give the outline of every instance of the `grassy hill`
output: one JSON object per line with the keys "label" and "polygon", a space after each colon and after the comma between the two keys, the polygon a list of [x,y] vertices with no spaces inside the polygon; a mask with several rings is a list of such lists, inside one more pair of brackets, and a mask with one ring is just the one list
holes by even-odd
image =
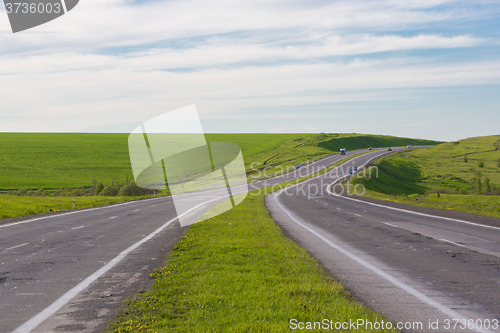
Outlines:
{"label": "grassy hill", "polygon": [[[378,177],[364,178],[355,178],[353,182],[363,184],[368,191],[366,195],[380,199],[412,204],[416,204],[415,196],[420,195],[419,205],[425,205],[430,207],[456,210],[490,216],[500,217],[500,171],[500,135],[470,138],[442,144],[430,147],[399,152],[376,160],[372,164],[378,168]],[[435,194],[440,192],[440,198]]]}
{"label": "grassy hill", "polygon": [[[0,133],[0,190],[17,189],[47,189],[90,186],[94,178],[106,184],[115,181],[124,181],[127,177],[132,178],[132,172],[128,152],[128,134],[42,133]],[[351,134],[207,134],[206,139],[210,142],[233,142],[241,147],[248,173],[252,173],[251,164],[257,172],[267,167],[270,173],[278,171],[280,167],[286,168],[314,157],[337,153],[339,144],[351,149],[391,145],[422,144],[434,144],[438,142],[391,137]]]}

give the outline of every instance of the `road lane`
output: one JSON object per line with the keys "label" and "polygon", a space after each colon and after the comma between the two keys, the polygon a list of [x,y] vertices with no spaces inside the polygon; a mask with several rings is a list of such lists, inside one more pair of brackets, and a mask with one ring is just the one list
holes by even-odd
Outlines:
{"label": "road lane", "polygon": [[[419,321],[426,322],[430,319],[444,321],[448,317],[500,320],[500,299],[499,295],[500,271],[499,249],[500,229],[475,223],[459,221],[454,221],[452,217],[440,218],[371,204],[363,201],[332,195],[328,191],[330,184],[341,178],[332,173],[301,184],[278,195],[270,195],[265,199],[273,217],[284,230],[289,235],[316,257],[325,267],[342,281],[354,295],[373,308],[387,315],[394,321]],[[371,156],[358,157],[358,165],[367,161]],[[455,244],[443,237],[452,237],[464,244]],[[412,331],[425,332],[430,331],[424,328]],[[430,237],[416,230],[421,231],[425,229]],[[479,248],[482,252],[472,250],[472,246]],[[441,327],[441,331],[453,331]],[[466,219],[468,214],[460,214]],[[492,221],[488,219],[487,224],[491,225]]]}
{"label": "road lane", "polygon": [[[171,248],[184,232],[177,221],[129,253],[119,262],[86,287],[67,300],[64,295],[114,260],[121,253],[142,240],[177,215],[171,197],[158,197],[150,199],[32,218],[0,225],[0,332],[11,332],[20,326],[25,331],[43,332],[58,331],[96,332],[104,328],[123,300],[137,290],[147,288],[142,283],[153,269],[161,264]],[[345,156],[333,155],[313,163],[307,168],[300,169],[281,176],[249,184],[250,190],[271,186],[305,176],[309,173],[317,171],[357,152],[350,152]],[[47,320],[34,320],[27,326],[21,326],[44,311],[54,309],[53,304],[62,297],[66,300]],[[212,200],[217,197],[218,190],[210,190],[200,197],[200,202]],[[192,212],[194,217],[201,215],[215,201]]]}

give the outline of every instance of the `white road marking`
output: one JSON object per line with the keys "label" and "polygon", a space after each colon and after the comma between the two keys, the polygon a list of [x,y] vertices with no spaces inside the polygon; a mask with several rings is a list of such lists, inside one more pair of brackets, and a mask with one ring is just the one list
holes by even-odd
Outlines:
{"label": "white road marking", "polygon": [[342,209],[337,207],[337,208],[335,209],[340,210]]}
{"label": "white road marking", "polygon": [[133,210],[133,212],[136,212],[140,210],[141,209],[137,209]]}
{"label": "white road marking", "polygon": [[86,227],[84,226],[78,226],[80,227],[74,227],[70,229],[72,230],[76,230]]}
{"label": "white road marking", "polygon": [[362,217],[362,215],[357,214],[353,214],[359,217]]}
{"label": "white road marking", "polygon": [[118,216],[113,216],[108,219],[111,219],[118,218],[116,217]]}
{"label": "white road marking", "polygon": [[17,248],[24,246],[29,244],[30,243],[26,243],[19,245],[15,246],[5,249],[5,251],[11,250]]}
{"label": "white road marking", "polygon": [[206,201],[188,210],[182,214],[170,220],[150,234],[141,240],[132,245],[118,255],[100,269],[95,272],[66,293],[46,308],[13,331],[12,333],[29,333],[39,325],[54,314],[81,292],[84,290],[100,277],[107,272],[122,260],[129,254],[137,248],[158,234],[170,225],[172,222],[207,203],[222,199],[219,197],[214,199]]}
{"label": "white road marking", "polygon": [[500,227],[485,225],[457,219],[428,214],[392,207],[361,200],[343,196],[330,191],[330,187],[331,187],[344,178],[340,178],[328,185],[326,189],[329,194],[337,197],[370,205],[392,210],[408,213],[416,215],[453,221],[460,223],[472,225],[487,228],[493,229],[500,230]]}
{"label": "white road marking", "polygon": [[462,247],[466,247],[462,244],[461,244],[454,242],[444,239],[440,239],[438,240],[442,241],[456,245]]}
{"label": "white road marking", "polygon": [[[345,255],[373,272],[402,290],[415,297],[430,306],[435,308],[444,314],[451,318],[464,320],[467,322],[468,318],[427,296],[421,292],[408,285],[377,267],[363,259],[343,248],[322,235],[316,231],[301,223],[278,201],[278,196],[284,191],[280,189],[274,196],[274,200],[278,205],[290,218],[294,222],[322,240],[331,247]],[[479,332],[492,333],[491,331],[476,328],[475,331]]]}

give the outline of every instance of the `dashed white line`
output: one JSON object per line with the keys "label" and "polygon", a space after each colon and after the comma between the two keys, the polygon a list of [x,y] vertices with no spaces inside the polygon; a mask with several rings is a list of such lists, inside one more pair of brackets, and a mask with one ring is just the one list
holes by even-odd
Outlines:
{"label": "dashed white line", "polygon": [[440,239],[438,240],[442,241],[456,245],[461,247],[465,247],[466,246],[455,242],[454,242],[444,239]]}
{"label": "dashed white line", "polygon": [[119,217],[117,216],[113,216],[108,219],[113,219]]}
{"label": "dashed white line", "polygon": [[22,244],[15,246],[5,249],[5,251],[11,250],[17,248],[24,246],[29,244],[30,243],[26,243]]}
{"label": "dashed white line", "polygon": [[357,214],[353,214],[359,217],[362,217],[362,215]]}
{"label": "dashed white line", "polygon": [[[362,265],[384,279],[411,295],[430,306],[435,308],[451,318],[461,319],[466,321],[469,319],[454,310],[438,302],[412,287],[408,285],[353,253],[345,249],[319,233],[297,220],[292,213],[287,210],[278,200],[278,196],[284,191],[281,190],[274,194],[274,199],[277,204],[288,216],[291,220],[323,241],[329,246]],[[477,328],[475,331],[480,332],[490,332],[492,331]]]}
{"label": "dashed white line", "polygon": [[140,210],[141,209],[137,209],[133,210],[133,212],[136,212]]}
{"label": "dashed white line", "polygon": [[129,254],[137,248],[148,241],[169,226],[172,222],[198,208],[208,203],[221,199],[221,197],[217,197],[217,198],[203,202],[170,220],[147,236],[129,247],[123,251],[101,268],[88,277],[66,293],[46,308],[13,331],[12,333],[29,333],[47,319],[53,315],[76,296],[117,264]]}
{"label": "dashed white line", "polygon": [[70,229],[72,230],[76,230],[86,227],[84,226],[78,226],[80,227],[74,227]]}

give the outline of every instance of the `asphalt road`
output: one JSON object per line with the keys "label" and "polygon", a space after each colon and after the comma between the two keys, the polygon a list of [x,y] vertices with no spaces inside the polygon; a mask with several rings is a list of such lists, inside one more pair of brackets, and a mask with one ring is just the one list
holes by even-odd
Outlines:
{"label": "asphalt road", "polygon": [[[380,153],[375,152],[358,157],[324,176],[315,178],[267,197],[266,204],[272,216],[282,228],[285,233],[309,251],[329,271],[341,281],[354,296],[372,308],[384,314],[395,323],[399,323],[405,332],[500,332],[500,220],[453,212],[391,204],[387,205],[341,193],[340,186],[335,186],[343,176],[341,168],[361,166]],[[309,318],[308,321],[319,321],[324,318]]]}
{"label": "asphalt road", "polygon": [[[21,219],[0,225],[0,332],[98,332],[105,328],[124,300],[148,287],[147,276],[163,263],[173,245],[185,232],[176,219],[177,215],[171,197],[158,197],[152,199],[136,201],[91,209],[80,210],[26,219]],[[274,178],[250,184],[249,190],[267,187],[301,177],[338,161],[345,156],[334,155],[313,163],[308,167]],[[194,209],[188,214],[199,216],[216,203],[221,190],[205,191],[203,196],[198,196],[199,202],[193,203]],[[355,153],[350,151],[346,157]]]}

